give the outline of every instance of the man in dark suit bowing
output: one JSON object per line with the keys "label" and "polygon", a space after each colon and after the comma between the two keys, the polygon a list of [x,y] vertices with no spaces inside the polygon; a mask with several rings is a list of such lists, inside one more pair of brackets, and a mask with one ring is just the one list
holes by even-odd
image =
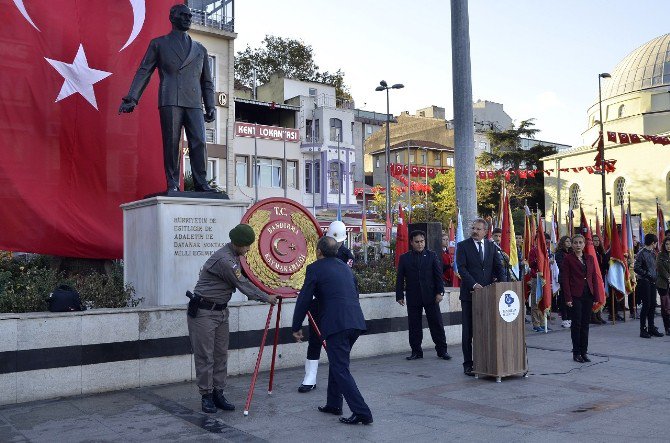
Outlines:
{"label": "man in dark suit bowing", "polygon": [[359,335],[367,329],[360,304],[358,291],[352,270],[346,264],[336,257],[339,245],[333,237],[323,236],[317,243],[317,261],[307,266],[305,280],[296,302],[292,326],[293,335],[299,343],[303,339],[302,325],[312,300],[316,298],[319,304],[319,321],[321,334],[326,341],[326,350],[329,361],[329,374],[326,405],[318,408],[319,411],[342,416],[343,396],[352,412],[350,418],[340,418],[340,422],[347,424],[369,424],[373,422],[371,411],[365,402],[349,370],[350,352]]}
{"label": "man in dark suit bowing", "polygon": [[470,376],[474,375],[472,371],[473,367],[472,350],[472,294],[473,290],[489,285],[495,281],[507,281],[501,258],[492,242],[485,238],[488,228],[488,222],[480,217],[473,221],[471,229],[471,237],[458,243],[456,250],[456,257],[457,269],[461,279],[460,292],[460,297],[462,308],[462,347],[464,359],[464,373]]}
{"label": "man in dark suit bowing", "polygon": [[447,346],[445,333],[439,305],[443,297],[444,287],[442,276],[442,264],[434,252],[426,249],[426,234],[422,231],[417,230],[410,233],[410,251],[402,255],[399,260],[396,281],[396,300],[399,304],[407,306],[408,318],[409,342],[412,354],[405,359],[412,360],[423,358],[423,352],[421,347],[423,336],[422,314],[424,309],[432,340],[435,344],[437,356],[449,361],[451,357],[447,352]]}
{"label": "man in dark suit bowing", "polygon": [[[187,33],[191,25],[192,15],[188,6],[180,3],[171,7],[169,17],[172,24],[172,32],[152,40],[134,78],[127,96],[123,97],[119,113],[132,113],[155,70],[158,67],[160,78],[158,105],[162,132],[164,165],[168,192],[179,190],[181,130],[184,126],[188,141],[191,169],[196,191],[205,192],[216,192],[207,184],[206,173],[207,154],[205,140],[205,121],[212,123],[215,119],[215,111],[214,89],[207,52],[204,46],[192,40]],[[204,116],[202,109],[203,101],[205,109]]]}

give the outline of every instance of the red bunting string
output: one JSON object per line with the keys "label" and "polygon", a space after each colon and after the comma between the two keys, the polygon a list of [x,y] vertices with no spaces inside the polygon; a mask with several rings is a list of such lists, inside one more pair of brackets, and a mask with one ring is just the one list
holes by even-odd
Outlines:
{"label": "red bunting string", "polygon": [[643,138],[646,141],[650,141],[654,144],[666,145],[670,145],[670,136],[647,135],[637,134],[623,133],[611,131],[607,131],[607,140],[610,142],[622,144],[634,144],[641,143]]}

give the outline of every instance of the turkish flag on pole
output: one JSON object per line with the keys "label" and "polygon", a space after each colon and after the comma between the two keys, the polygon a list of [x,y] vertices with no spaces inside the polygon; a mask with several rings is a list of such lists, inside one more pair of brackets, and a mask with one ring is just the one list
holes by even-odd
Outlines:
{"label": "turkish flag on pole", "polygon": [[595,288],[594,301],[593,312],[597,311],[605,304],[605,291],[603,279],[592,239],[592,235],[583,210],[580,205],[580,210],[581,214],[580,219],[580,230],[586,241],[586,245],[583,253],[592,257],[595,264],[594,270],[596,274],[598,283],[597,287]]}
{"label": "turkish flag on pole", "polygon": [[118,116],[118,109],[151,39],[170,31],[169,10],[176,0],[93,1],[49,0],[3,2],[5,23],[0,32],[0,139],[4,158],[0,165],[0,249],[77,257],[102,258],[121,258],[123,253],[123,233],[121,204],[164,189],[165,182],[157,101],[158,79],[153,79],[134,114]]}
{"label": "turkish flag on pole", "polygon": [[397,232],[395,254],[395,265],[397,269],[400,256],[405,253],[409,250],[408,226],[404,213],[403,208],[399,204],[399,211],[397,228]]}

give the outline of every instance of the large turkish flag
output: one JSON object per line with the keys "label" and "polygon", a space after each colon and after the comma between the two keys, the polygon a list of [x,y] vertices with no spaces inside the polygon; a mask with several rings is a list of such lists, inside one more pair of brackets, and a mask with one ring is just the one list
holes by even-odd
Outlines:
{"label": "large turkish flag", "polygon": [[169,31],[169,9],[176,0],[0,0],[4,26],[0,28],[0,145],[2,152],[0,163],[0,249],[89,258],[121,258],[123,253],[122,212],[119,205],[165,188],[159,120],[157,106],[157,79],[153,78],[134,114],[117,115],[118,109],[150,40]]}

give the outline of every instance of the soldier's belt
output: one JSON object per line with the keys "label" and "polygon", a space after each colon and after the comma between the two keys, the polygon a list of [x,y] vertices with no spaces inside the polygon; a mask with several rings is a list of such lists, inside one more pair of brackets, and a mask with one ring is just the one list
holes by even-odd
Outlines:
{"label": "soldier's belt", "polygon": [[213,302],[208,301],[204,299],[201,299],[199,303],[199,308],[201,309],[217,311],[221,311],[227,308],[227,303],[218,304]]}

